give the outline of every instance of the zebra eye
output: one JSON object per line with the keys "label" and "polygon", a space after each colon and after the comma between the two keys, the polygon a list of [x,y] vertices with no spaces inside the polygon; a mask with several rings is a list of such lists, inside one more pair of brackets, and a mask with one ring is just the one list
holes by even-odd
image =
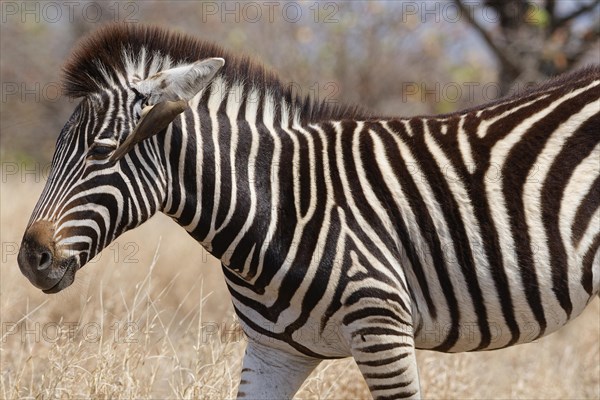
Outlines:
{"label": "zebra eye", "polygon": [[98,160],[103,159],[107,157],[115,150],[115,146],[110,145],[106,144],[93,144],[90,148],[88,152],[88,158]]}

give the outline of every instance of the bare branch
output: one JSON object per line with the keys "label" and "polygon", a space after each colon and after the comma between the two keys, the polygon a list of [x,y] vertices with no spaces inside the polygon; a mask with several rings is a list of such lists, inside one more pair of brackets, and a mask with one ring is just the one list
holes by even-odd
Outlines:
{"label": "bare branch", "polygon": [[546,3],[546,7],[545,7],[550,19],[550,27],[554,26],[556,18],[555,13],[555,0],[547,0]]}
{"label": "bare branch", "polygon": [[521,71],[510,59],[503,49],[497,46],[489,33],[480,25],[475,20],[467,8],[462,3],[460,0],[453,0],[461,12],[468,22],[481,36],[486,43],[494,53],[503,66],[504,69],[516,75]]}
{"label": "bare branch", "polygon": [[563,17],[555,19],[552,19],[553,22],[551,26],[551,32],[553,32],[567,23],[583,14],[592,10],[597,6],[600,5],[600,0],[595,0],[590,3],[586,4],[582,6],[578,9],[567,15]]}

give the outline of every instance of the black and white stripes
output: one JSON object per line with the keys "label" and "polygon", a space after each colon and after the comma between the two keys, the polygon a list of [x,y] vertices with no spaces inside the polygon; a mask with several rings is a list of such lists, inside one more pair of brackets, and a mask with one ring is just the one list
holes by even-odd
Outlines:
{"label": "black and white stripes", "polygon": [[[236,312],[249,339],[238,397],[259,398],[290,398],[320,359],[354,356],[375,398],[420,397],[414,348],[451,352],[495,349],[528,342],[554,331],[578,315],[600,288],[600,70],[597,66],[554,80],[530,92],[467,111],[442,116],[411,118],[376,118],[348,108],[332,108],[294,97],[274,75],[246,59],[237,58],[216,46],[155,28],[111,26],[93,35],[81,45],[65,68],[68,93],[84,98],[58,139],[51,177],[30,222],[19,263],[31,281],[46,292],[56,292],[71,284],[76,270],[124,231],[136,227],[159,210],[169,215],[221,261]],[[50,252],[51,266],[44,262],[43,252]]]}

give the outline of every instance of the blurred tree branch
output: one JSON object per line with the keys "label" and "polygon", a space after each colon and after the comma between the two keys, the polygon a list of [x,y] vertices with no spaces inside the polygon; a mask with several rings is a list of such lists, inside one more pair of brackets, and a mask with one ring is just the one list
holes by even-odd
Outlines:
{"label": "blurred tree branch", "polygon": [[[591,11],[600,4],[600,0],[595,0],[590,3],[582,6],[578,9],[574,11],[569,14],[559,18],[556,18],[554,13],[550,14],[551,16],[551,21],[550,28],[552,33],[557,29],[563,26],[570,21],[575,19],[584,14]],[[554,0],[548,0],[549,3],[554,3]],[[554,10],[554,7],[551,8]]]}
{"label": "blurred tree branch", "polygon": [[[480,22],[473,16],[473,11],[464,0],[453,0],[467,23],[477,32],[496,57],[499,64],[499,79],[502,93],[506,94],[514,83],[519,81],[536,80],[564,72],[576,66],[599,39],[600,28],[596,17],[592,14],[598,12],[599,0],[572,2],[576,7],[561,15],[556,0],[546,0],[542,3],[528,0],[485,0],[480,7],[493,9],[498,16],[497,29],[493,29],[493,24]],[[573,29],[574,21],[589,15],[586,29]]]}
{"label": "blurred tree branch", "polygon": [[506,53],[504,49],[497,45],[490,33],[489,33],[474,19],[472,15],[469,11],[463,4],[460,0],[454,0],[454,1],[461,11],[462,14],[468,22],[481,36],[488,46],[493,52],[502,64],[504,68],[508,69],[514,73],[518,73],[518,67],[514,64],[512,62],[509,57]]}

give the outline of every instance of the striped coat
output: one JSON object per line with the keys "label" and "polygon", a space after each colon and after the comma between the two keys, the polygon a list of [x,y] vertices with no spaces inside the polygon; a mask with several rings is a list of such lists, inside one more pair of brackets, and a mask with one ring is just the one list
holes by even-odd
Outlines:
{"label": "striped coat", "polygon": [[83,99],[59,137],[51,175],[25,234],[18,262],[23,272],[38,288],[53,294],[72,284],[78,269],[122,233],[141,224],[158,211],[168,214],[221,262],[239,321],[249,338],[238,396],[253,398],[290,398],[320,359],[354,356],[375,398],[420,397],[415,348],[452,352],[494,349],[531,341],[554,331],[581,313],[600,287],[600,68],[594,67],[551,80],[537,89],[466,111],[433,117],[393,118],[374,117],[351,107],[332,107],[294,96],[272,72],[209,43],[150,27],[109,26],[84,41],[66,65],[67,93]]}

